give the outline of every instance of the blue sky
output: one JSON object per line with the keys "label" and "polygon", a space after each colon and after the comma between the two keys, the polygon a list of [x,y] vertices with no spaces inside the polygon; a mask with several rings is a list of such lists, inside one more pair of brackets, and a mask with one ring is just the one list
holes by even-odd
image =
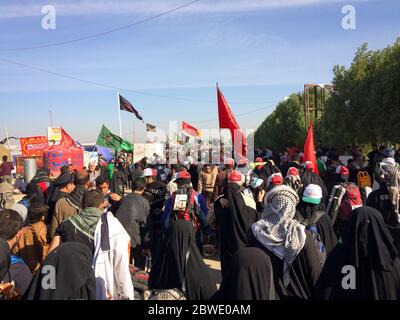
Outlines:
{"label": "blue sky", "polygon": [[[49,108],[53,111],[55,124],[63,126],[75,138],[82,142],[94,142],[103,123],[118,133],[117,91],[48,74],[5,62],[9,60],[66,75],[133,91],[121,90],[121,94],[135,105],[146,121],[164,128],[169,120],[185,120],[201,128],[217,128],[217,109],[215,84],[217,80],[242,128],[255,129],[285,96],[302,90],[304,83],[329,83],[332,78],[332,67],[337,64],[349,65],[357,48],[366,41],[372,49],[381,49],[393,43],[400,34],[400,0],[365,0],[353,1],[329,0],[203,0],[172,14],[111,34],[71,44],[35,50],[3,50],[65,41],[109,30],[182,5],[190,0],[119,0],[19,1],[3,0],[0,5],[0,92],[1,126],[6,124],[12,136],[44,135],[49,122]],[[357,16],[357,30],[345,30],[341,27],[342,7],[348,4],[355,5]],[[41,8],[49,3],[57,9],[57,30],[43,30]],[[133,135],[133,118],[129,113],[123,113],[123,131],[125,137],[131,139]],[[136,121],[138,140],[143,139],[144,126]],[[145,94],[150,94],[181,98],[171,99]]]}

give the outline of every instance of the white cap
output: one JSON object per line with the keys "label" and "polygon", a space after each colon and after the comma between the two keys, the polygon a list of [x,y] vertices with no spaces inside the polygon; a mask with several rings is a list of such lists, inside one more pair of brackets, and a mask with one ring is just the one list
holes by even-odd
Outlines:
{"label": "white cap", "polygon": [[147,168],[148,169],[144,169],[143,172],[142,177],[153,177],[157,176],[157,171],[155,169]]}
{"label": "white cap", "polygon": [[305,189],[303,195],[303,201],[309,203],[316,204],[320,204],[323,196],[322,194],[322,190],[320,186],[313,184],[309,184]]}

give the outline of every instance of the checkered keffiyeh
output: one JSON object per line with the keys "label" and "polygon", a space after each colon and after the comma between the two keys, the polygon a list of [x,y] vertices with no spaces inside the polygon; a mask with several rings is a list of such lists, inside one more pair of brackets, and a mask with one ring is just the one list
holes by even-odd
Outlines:
{"label": "checkered keffiyeh", "polygon": [[394,210],[397,215],[397,219],[400,224],[400,210],[399,206],[400,196],[400,169],[396,163],[385,163],[381,165],[381,169],[383,174],[386,185],[388,189],[391,202]]}
{"label": "checkered keffiyeh", "polygon": [[296,211],[296,207],[299,202],[299,197],[293,189],[287,186],[282,185],[274,188],[267,195],[265,203],[266,204],[262,220],[254,224],[252,228],[255,237],[259,241],[269,250],[273,253],[280,259],[284,261],[284,284],[287,288],[289,284],[289,275],[293,262],[304,247],[306,239],[305,227],[298,222],[294,218]]}

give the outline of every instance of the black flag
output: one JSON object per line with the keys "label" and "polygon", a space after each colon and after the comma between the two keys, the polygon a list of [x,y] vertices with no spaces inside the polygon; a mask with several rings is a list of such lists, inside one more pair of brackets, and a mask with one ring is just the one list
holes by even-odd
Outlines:
{"label": "black flag", "polygon": [[156,126],[152,125],[147,123],[146,126],[146,131],[149,132],[156,132]]}
{"label": "black flag", "polygon": [[120,106],[120,110],[129,112],[135,114],[136,117],[143,122],[143,118],[142,117],[138,112],[133,106],[130,102],[120,95],[119,96]]}

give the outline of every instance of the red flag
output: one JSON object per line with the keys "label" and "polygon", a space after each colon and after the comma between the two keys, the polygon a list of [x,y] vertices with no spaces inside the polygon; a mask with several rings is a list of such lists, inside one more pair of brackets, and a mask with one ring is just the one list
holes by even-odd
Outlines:
{"label": "red flag", "polygon": [[182,131],[183,131],[188,134],[196,137],[200,137],[201,135],[201,134],[200,130],[196,128],[184,121],[182,121]]}
{"label": "red flag", "polygon": [[309,161],[313,163],[314,165],[314,172],[319,175],[318,167],[316,159],[315,150],[314,139],[312,122],[309,127],[307,137],[305,142],[304,151],[304,162]]}
{"label": "red flag", "polygon": [[[218,97],[218,101],[219,123],[221,129],[230,129],[232,138],[232,142],[235,147],[234,148],[235,153],[244,157],[246,157],[247,140],[235,118],[224,96],[219,88],[217,86]],[[235,129],[240,134],[242,141],[242,149],[236,150],[235,141]]]}
{"label": "red flag", "polygon": [[63,128],[61,128],[62,134],[62,139],[60,143],[60,145],[66,148],[70,148],[74,146],[75,144],[75,142]]}

